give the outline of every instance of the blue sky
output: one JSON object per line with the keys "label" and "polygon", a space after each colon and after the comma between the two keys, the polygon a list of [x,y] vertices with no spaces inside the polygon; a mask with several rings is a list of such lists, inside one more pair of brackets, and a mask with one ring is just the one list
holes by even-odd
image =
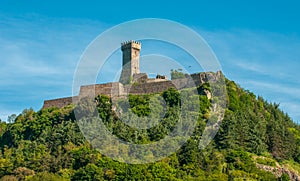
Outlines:
{"label": "blue sky", "polygon": [[[296,121],[300,121],[300,70],[300,19],[300,1],[170,1],[112,1],[108,2],[96,1],[44,1],[30,0],[26,1],[2,0],[0,6],[0,118],[5,121],[8,115],[21,113],[23,109],[32,107],[36,110],[40,109],[44,100],[72,95],[72,87],[73,75],[81,55],[85,49],[100,33],[113,26],[126,21],[142,18],[160,18],[173,20],[188,26],[200,34],[208,43],[214,51],[220,62],[225,75],[239,84],[244,88],[264,97],[269,101],[280,103],[280,107]],[[145,46],[146,53],[152,46]],[[117,52],[115,57],[121,54]]]}

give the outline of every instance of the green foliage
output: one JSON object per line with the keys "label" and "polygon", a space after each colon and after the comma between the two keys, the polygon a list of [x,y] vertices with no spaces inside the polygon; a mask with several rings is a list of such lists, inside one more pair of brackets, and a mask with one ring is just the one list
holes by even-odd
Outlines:
{"label": "green foliage", "polygon": [[175,70],[172,69],[171,72],[171,80],[180,79],[182,78],[186,78],[186,76],[182,71],[181,69]]}
{"label": "green foliage", "polygon": [[150,114],[151,110],[149,105],[150,97],[149,95],[129,95],[129,101],[130,107],[134,114],[138,115],[139,117],[144,116],[148,116]]}
{"label": "green foliage", "polygon": [[290,181],[290,177],[287,175],[289,174],[283,173],[281,177],[280,178],[281,181]]}
{"label": "green foliage", "polygon": [[219,148],[229,148],[233,149],[242,148],[250,152],[257,154],[261,154],[264,152],[269,152],[278,160],[296,158],[299,148],[297,148],[296,132],[291,132],[291,127],[298,129],[298,127],[288,116],[278,109],[278,105],[274,104],[269,104],[260,97],[256,98],[254,94],[248,91],[243,90],[233,82],[226,80],[229,101],[229,105],[224,118],[223,122],[216,138],[216,142]]}
{"label": "green foliage", "polygon": [[81,167],[77,170],[72,178],[72,180],[76,181],[80,180],[93,181],[99,181],[104,180],[104,174],[102,169],[98,167],[94,164],[88,164],[87,166]]}
{"label": "green foliage", "polygon": [[174,88],[169,88],[168,90],[163,92],[162,95],[162,96],[168,105],[168,106],[172,107],[177,106],[179,106],[181,102],[180,97],[180,93]]}
{"label": "green foliage", "polygon": [[263,157],[258,157],[257,159],[256,157],[256,161],[259,165],[260,164],[271,166],[276,166],[276,162],[272,159]]}
{"label": "green foliage", "polygon": [[67,181],[67,180],[63,178],[58,175],[51,173],[46,172],[42,172],[40,173],[39,173],[33,176],[26,178],[26,181]]}
{"label": "green foliage", "polygon": [[283,166],[288,169],[293,171],[298,174],[300,173],[300,163],[293,160],[284,160],[282,163]]}
{"label": "green foliage", "polygon": [[14,123],[17,116],[15,115],[17,114],[13,114],[9,116],[8,115],[7,122],[10,123]]}
{"label": "green foliage", "polygon": [[100,118],[104,120],[109,120],[109,116],[111,115],[111,109],[112,105],[111,101],[109,97],[104,95],[99,95],[95,98],[97,105],[98,113]]}

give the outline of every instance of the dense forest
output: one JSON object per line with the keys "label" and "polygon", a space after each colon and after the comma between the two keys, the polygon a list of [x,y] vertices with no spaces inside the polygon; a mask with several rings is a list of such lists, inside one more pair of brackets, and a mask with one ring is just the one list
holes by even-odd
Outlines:
{"label": "dense forest", "polygon": [[[81,115],[82,108],[92,103],[96,104],[96,114],[110,131],[124,141],[139,144],[145,144],[155,142],[162,139],[172,131],[177,123],[180,116],[176,110],[183,106],[179,97],[185,94],[174,89],[170,89],[159,94],[147,95],[130,95],[128,103],[121,99],[117,102],[120,107],[131,108],[129,113],[136,116],[124,115],[138,120],[142,119],[160,120],[156,125],[146,129],[136,129],[126,124],[121,120],[117,110],[112,108],[112,100],[107,96],[99,95],[94,99],[87,98],[77,105],[70,105],[60,109],[54,107],[40,110],[36,112],[31,109],[26,109],[9,123],[0,122],[0,180],[25,180],[32,181],[41,180],[45,181],[50,180],[142,180],[286,180],[295,179],[300,171],[300,127],[290,119],[288,115],[279,109],[279,104],[268,102],[261,97],[255,95],[249,91],[243,89],[232,81],[226,79],[227,99],[227,106],[224,118],[218,132],[211,143],[203,150],[199,149],[199,141],[210,115],[210,108],[211,102],[203,92],[210,89],[209,84],[203,84],[197,88],[198,94],[197,122],[192,134],[186,142],[174,153],[158,161],[144,164],[130,164],[114,160],[110,157],[102,154],[94,147],[96,143],[92,144],[82,133],[94,126],[93,121],[86,118],[74,115]],[[91,107],[87,114],[95,115],[95,110]],[[163,100],[166,104],[164,107],[159,103]],[[101,131],[92,134],[102,134]],[[152,114],[153,110],[156,114]]]}

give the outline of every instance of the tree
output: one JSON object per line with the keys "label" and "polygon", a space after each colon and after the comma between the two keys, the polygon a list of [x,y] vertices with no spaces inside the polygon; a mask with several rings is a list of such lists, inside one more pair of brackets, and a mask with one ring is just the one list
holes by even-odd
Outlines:
{"label": "tree", "polygon": [[16,114],[11,114],[13,115],[8,116],[7,122],[10,123],[14,123],[17,117]]}
{"label": "tree", "polygon": [[102,168],[97,167],[95,164],[89,164],[77,170],[71,180],[74,181],[80,180],[93,181],[99,181],[104,180],[103,177],[104,176]]}
{"label": "tree", "polygon": [[25,180],[29,181],[67,181],[67,180],[63,178],[58,175],[51,173],[46,172],[42,172],[40,173],[39,173],[33,176],[28,178],[28,179]]}
{"label": "tree", "polygon": [[175,70],[171,69],[171,80],[179,79],[184,78],[186,78],[186,76],[182,71],[182,69]]}
{"label": "tree", "polygon": [[180,93],[174,88],[169,88],[168,90],[163,92],[162,95],[162,96],[168,105],[168,106],[172,107],[177,106],[179,106],[181,102],[180,95]]}

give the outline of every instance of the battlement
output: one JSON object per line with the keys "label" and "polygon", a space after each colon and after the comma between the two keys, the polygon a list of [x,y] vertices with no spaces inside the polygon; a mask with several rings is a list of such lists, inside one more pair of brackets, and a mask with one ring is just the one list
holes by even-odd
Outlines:
{"label": "battlement", "polygon": [[141,43],[137,41],[133,40],[130,40],[128,41],[123,42],[122,41],[121,46],[125,46],[124,45],[133,43],[141,45]]}
{"label": "battlement", "polygon": [[126,41],[122,43],[121,44],[121,50],[124,51],[125,49],[129,49],[133,48],[139,50],[141,49],[141,43],[137,41],[131,40],[127,41]]}

